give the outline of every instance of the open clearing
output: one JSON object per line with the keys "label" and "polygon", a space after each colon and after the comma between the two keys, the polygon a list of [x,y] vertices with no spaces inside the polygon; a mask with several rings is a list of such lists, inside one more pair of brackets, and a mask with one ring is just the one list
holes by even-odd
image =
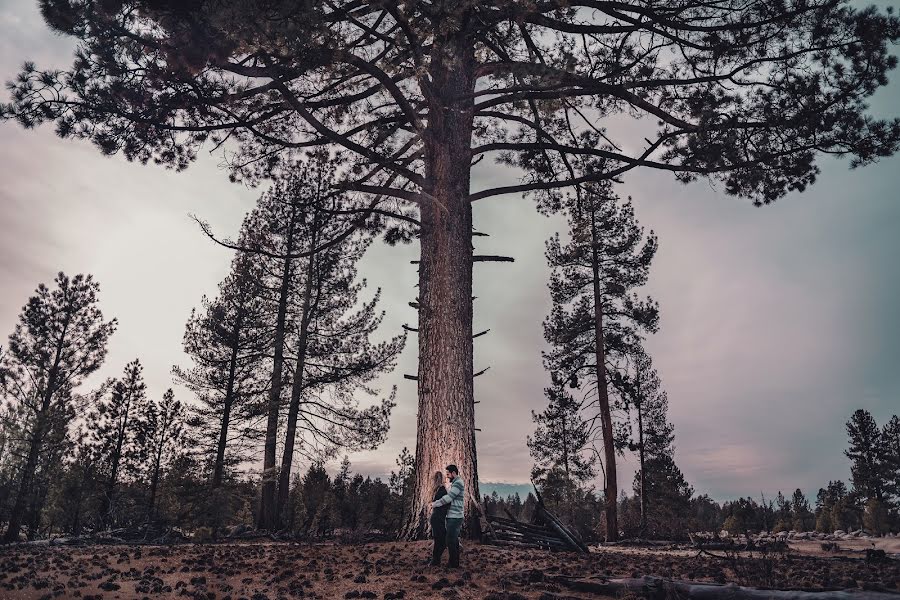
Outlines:
{"label": "open clearing", "polygon": [[[0,599],[48,599],[53,598],[114,599],[186,597],[222,600],[260,600],[284,598],[451,598],[487,600],[599,598],[596,594],[581,593],[553,581],[563,575],[586,579],[655,576],[678,579],[778,588],[855,588],[900,592],[900,560],[869,564],[855,552],[823,555],[819,544],[808,542],[793,544],[791,553],[766,557],[755,554],[734,560],[699,554],[695,551],[636,548],[606,548],[588,555],[492,547],[469,543],[464,551],[464,569],[448,570],[423,565],[431,545],[427,542],[393,542],[356,545],[269,543],[234,543],[164,546],[70,546],[22,545],[0,548]],[[898,540],[885,540],[891,547],[900,546]]]}

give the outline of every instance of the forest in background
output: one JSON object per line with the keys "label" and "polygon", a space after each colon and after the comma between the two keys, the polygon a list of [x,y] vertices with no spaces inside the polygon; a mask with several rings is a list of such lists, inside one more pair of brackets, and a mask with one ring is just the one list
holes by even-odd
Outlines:
{"label": "forest in background", "polygon": [[[663,3],[457,1],[417,2],[72,2],[51,0],[39,4],[48,28],[77,42],[71,67],[43,69],[28,61],[8,86],[9,102],[0,104],[0,118],[31,128],[51,123],[60,137],[89,140],[104,154],[185,170],[203,148],[222,153],[232,181],[271,185],[234,240],[221,239],[201,220],[205,234],[235,251],[231,272],[213,298],[201,299],[184,332],[185,360],[172,371],[190,397],[145,389],[138,358],[121,375],[90,391],[80,385],[102,364],[117,322],[102,315],[98,284],[89,276],[60,276],[28,300],[0,360],[4,540],[35,537],[63,528],[96,532],[142,529],[148,539],[169,522],[218,536],[232,521],[274,535],[295,526],[296,471],[384,442],[396,397],[374,385],[412,336],[417,344],[417,419],[411,494],[395,486],[404,516],[396,527],[406,540],[426,536],[434,470],[449,462],[462,464],[466,489],[477,490],[475,377],[473,318],[473,267],[510,258],[476,253],[472,204],[511,194],[532,198],[541,212],[565,217],[568,231],[547,241],[552,307],[544,322],[547,410],[535,415],[533,477],[574,520],[582,499],[602,499],[601,523],[591,533],[612,542],[637,528],[637,535],[663,534],[653,511],[691,496],[674,459],[674,433],[666,416],[668,397],[643,342],[660,327],[657,303],[641,293],[657,249],[656,237],[639,226],[629,202],[616,197],[612,185],[647,168],[668,171],[680,184],[704,179],[760,206],[808,188],[819,175],[818,156],[833,154],[859,168],[900,149],[900,119],[872,116],[869,101],[899,62],[891,52],[900,37],[900,20],[889,10],[833,2]],[[418,243],[417,323],[401,332],[380,332],[379,295],[357,278],[356,263],[377,234],[388,243]],[[857,517],[893,520],[895,457],[890,433],[875,427],[868,454],[850,448],[854,469],[850,491],[831,490],[836,507],[847,497]],[[620,502],[616,462],[624,451],[638,456],[637,502]],[[472,167],[486,158],[517,173],[517,181],[473,190]],[[469,536],[479,534],[475,497],[466,497]],[[848,524],[841,510],[830,510],[831,523]],[[586,484],[596,475],[604,484],[597,495]],[[73,505],[56,521],[58,498]],[[804,523],[802,501],[792,523]]]}
{"label": "forest in background", "polygon": [[[177,399],[173,390],[147,391],[139,358],[125,365],[122,375],[86,392],[81,384],[105,359],[106,347],[118,324],[100,311],[99,284],[89,276],[59,276],[28,300],[0,358],[0,524],[10,540],[105,534],[145,540],[210,539],[261,532],[287,539],[383,539],[401,536],[414,495],[415,456],[404,448],[387,480],[352,473],[349,452],[377,448],[387,437],[395,393],[381,394],[372,381],[392,369],[411,329],[383,340],[378,290],[368,291],[355,266],[372,240],[371,231],[355,226],[344,195],[333,193],[331,160],[317,154],[267,191],[247,216],[237,240],[221,240],[201,221],[202,228],[215,242],[235,250],[231,271],[214,298],[203,297],[185,326],[184,347],[189,364],[175,364],[172,377],[190,396]],[[552,306],[543,326],[548,347],[543,356],[551,384],[545,389],[546,409],[531,414],[536,428],[526,441],[534,463],[531,477],[547,505],[589,543],[608,539],[606,489],[592,484],[608,472],[602,408],[596,378],[594,289],[603,288],[600,304],[607,318],[604,335],[614,458],[631,452],[639,464],[631,490],[617,494],[618,533],[629,538],[684,539],[691,532],[826,531],[863,529],[877,535],[900,530],[900,420],[896,415],[880,428],[870,413],[858,409],[847,422],[850,487],[841,478],[828,482],[812,503],[801,493],[719,502],[694,490],[675,463],[675,428],[668,419],[668,397],[643,341],[659,328],[658,303],[636,292],[647,280],[659,240],[639,225],[631,203],[603,185],[571,207],[567,237],[554,236],[546,244]],[[482,499],[485,513],[532,520],[535,495],[500,497],[495,493]],[[339,472],[331,477],[324,466],[342,456]],[[265,512],[267,492],[274,498],[275,514]]]}

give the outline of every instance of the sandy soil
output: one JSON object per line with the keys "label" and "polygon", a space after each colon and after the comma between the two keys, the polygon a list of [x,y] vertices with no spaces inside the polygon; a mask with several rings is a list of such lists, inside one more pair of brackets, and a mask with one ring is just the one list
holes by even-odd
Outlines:
{"label": "sandy soil", "polygon": [[464,553],[464,569],[454,570],[423,566],[430,544],[397,542],[353,546],[253,543],[207,545],[58,547],[23,545],[0,548],[0,599],[80,598],[86,600],[162,598],[201,598],[209,600],[261,600],[287,598],[374,598],[383,599],[450,598],[488,600],[569,600],[598,597],[572,591],[549,581],[555,574],[582,577],[628,577],[648,575],[780,588],[858,588],[900,591],[900,560],[872,565],[847,553],[838,557],[804,555],[797,551],[775,557],[745,556],[736,561],[688,552],[673,552],[659,549],[609,548],[587,555],[509,549],[469,544]]}

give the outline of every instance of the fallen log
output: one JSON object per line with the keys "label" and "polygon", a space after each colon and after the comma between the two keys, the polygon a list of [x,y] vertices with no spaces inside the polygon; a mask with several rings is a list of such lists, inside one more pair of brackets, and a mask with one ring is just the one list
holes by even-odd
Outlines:
{"label": "fallen log", "polygon": [[739,586],[735,584],[719,584],[703,582],[670,580],[654,577],[595,580],[578,579],[562,576],[549,576],[546,580],[578,591],[618,597],[627,594],[637,595],[650,600],[665,600],[671,598],[683,598],[697,600],[898,600],[898,594],[854,589],[848,590],[812,591],[790,590],[773,590]]}
{"label": "fallen log", "polygon": [[519,536],[531,540],[546,541],[563,545],[567,545],[565,541],[549,533],[544,534],[532,532],[525,532],[506,529],[496,529],[496,535],[512,535]]}
{"label": "fallen log", "polygon": [[675,542],[667,540],[655,540],[640,538],[630,538],[612,542],[603,542],[599,545],[603,547],[626,547],[630,546],[641,547],[669,547],[675,545]]}
{"label": "fallen log", "polygon": [[505,533],[498,533],[494,539],[500,541],[509,541],[525,543],[537,545],[544,547],[549,547],[560,550],[571,551],[571,548],[566,544],[558,540],[543,538],[536,538],[512,535]]}
{"label": "fallen log", "polygon": [[539,503],[536,509],[538,515],[563,538],[563,540],[571,546],[573,550],[585,553],[589,553],[589,549],[554,516]]}
{"label": "fallen log", "polygon": [[508,524],[528,528],[547,530],[548,528],[547,526],[534,524],[535,523],[528,523],[496,516],[492,516],[489,518],[493,521],[503,524]]}
{"label": "fallen log", "polygon": [[492,540],[492,545],[499,547],[504,547],[528,549],[547,550],[546,547],[535,543],[519,542],[504,540]]}
{"label": "fallen log", "polygon": [[552,529],[544,527],[532,525],[507,523],[499,522],[494,522],[493,524],[496,528],[512,530],[531,534],[548,536],[558,538],[558,536]]}

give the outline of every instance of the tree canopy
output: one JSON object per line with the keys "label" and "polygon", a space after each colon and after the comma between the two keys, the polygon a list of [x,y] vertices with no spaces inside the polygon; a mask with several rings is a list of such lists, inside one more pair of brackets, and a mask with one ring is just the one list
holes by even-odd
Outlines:
{"label": "tree canopy", "polygon": [[[61,136],[91,139],[104,153],[123,152],[128,158],[185,168],[203,143],[237,142],[242,150],[231,161],[236,176],[255,178],[276,164],[286,150],[338,144],[359,159],[345,186],[412,201],[428,199],[430,151],[423,147],[440,140],[442,115],[462,107],[474,118],[469,156],[494,155],[527,171],[521,184],[471,192],[472,201],[504,193],[558,189],[579,181],[608,179],[640,166],[669,170],[684,182],[702,175],[725,181],[727,192],[767,202],[814,181],[816,152],[851,155],[855,166],[895,152],[900,136],[898,120],[878,120],[866,115],[866,98],[887,81],[885,74],[897,64],[888,47],[900,37],[900,20],[871,7],[856,9],[847,2],[810,0],[707,3],[691,0],[653,5],[599,0],[383,2],[356,0],[309,2],[216,0],[212,2],[41,0],[41,11],[51,28],[80,41],[71,70],[42,70],[28,63],[12,86],[12,100],[1,113],[30,127],[52,120]],[[656,133],[642,142],[612,138],[600,122],[616,114],[651,117],[656,123]],[[607,167],[599,172],[574,174],[568,163],[572,156],[605,158]],[[454,70],[465,66],[465,79],[447,88]]]}

